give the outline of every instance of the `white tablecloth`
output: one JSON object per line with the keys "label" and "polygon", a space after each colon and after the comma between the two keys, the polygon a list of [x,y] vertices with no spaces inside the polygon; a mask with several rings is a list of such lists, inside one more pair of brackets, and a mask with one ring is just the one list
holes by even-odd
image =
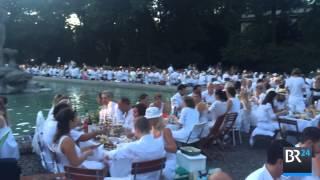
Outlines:
{"label": "white tablecloth", "polygon": [[[293,117],[287,116],[281,116],[278,118],[285,119],[295,121],[297,122],[299,132],[303,132],[304,129],[308,127],[314,126],[314,120],[312,120],[298,119]],[[294,131],[296,130],[296,127],[294,125],[282,124],[284,129]]]}

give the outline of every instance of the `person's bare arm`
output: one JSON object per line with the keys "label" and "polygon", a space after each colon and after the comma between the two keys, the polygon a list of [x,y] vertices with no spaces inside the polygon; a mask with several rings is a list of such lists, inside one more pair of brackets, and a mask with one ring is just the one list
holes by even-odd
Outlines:
{"label": "person's bare arm", "polygon": [[66,138],[61,145],[61,150],[65,155],[69,161],[70,165],[76,167],[77,167],[83,163],[87,158],[88,156],[92,154],[92,150],[90,150],[83,152],[81,156],[78,157],[78,156],[75,149],[75,144],[72,140],[71,138]]}
{"label": "person's bare arm", "polygon": [[103,130],[96,131],[89,133],[82,134],[77,141],[77,143],[87,141],[94,138],[98,135],[105,134],[107,133],[107,130],[105,129],[101,129]]}
{"label": "person's bare arm", "polygon": [[229,113],[230,109],[231,111],[232,106],[232,102],[233,101],[229,100],[227,102],[227,109],[226,113]]}
{"label": "person's bare arm", "polygon": [[172,134],[170,129],[166,128],[165,128],[163,132],[164,139],[166,143],[165,144],[165,150],[168,152],[172,153],[176,153],[177,149],[177,147],[174,139],[173,138]]}

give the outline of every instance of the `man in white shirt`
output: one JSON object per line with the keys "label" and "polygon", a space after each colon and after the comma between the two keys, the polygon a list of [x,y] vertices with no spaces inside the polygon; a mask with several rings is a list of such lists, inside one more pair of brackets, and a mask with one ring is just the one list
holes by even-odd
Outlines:
{"label": "man in white shirt", "polygon": [[103,124],[106,119],[113,119],[115,116],[116,111],[117,107],[117,103],[116,103],[112,101],[113,97],[113,93],[108,91],[103,91],[99,93],[99,104],[101,105],[101,109],[99,113],[99,123],[102,124]]}
{"label": "man in white shirt", "polygon": [[172,97],[171,98],[171,102],[172,112],[176,114],[178,114],[181,110],[183,108],[183,104],[184,104],[183,98],[186,94],[186,86],[181,84],[181,85],[178,86],[177,89],[178,92]]}
{"label": "man in white shirt", "polygon": [[202,96],[202,101],[207,103],[211,104],[215,101],[214,88],[215,88],[213,83],[208,83],[207,86],[207,90],[203,92],[202,91],[201,98]]}
{"label": "man in white shirt", "polygon": [[[110,161],[110,173],[112,177],[125,177],[130,175],[131,165],[132,162],[141,162],[154,160],[159,159],[165,156],[164,141],[160,139],[156,139],[150,134],[151,128],[147,119],[143,117],[139,117],[136,121],[134,125],[135,131],[135,136],[140,140],[126,144],[123,146],[107,153],[106,159]],[[160,172],[153,172],[137,175],[137,179],[144,180],[156,179],[160,179]]]}
{"label": "man in white shirt", "polygon": [[283,140],[277,140],[273,142],[272,142],[270,146],[267,151],[267,163],[261,168],[255,171],[249,175],[246,179],[247,180],[280,180],[285,178],[282,176],[283,172],[283,148],[286,147],[292,147],[292,145],[287,142]]}
{"label": "man in white shirt", "polygon": [[119,124],[123,126],[123,127],[132,131],[133,131],[134,122],[133,109],[132,109],[130,104],[131,104],[129,99],[125,97],[122,97],[118,103],[118,107],[116,110],[116,114],[114,119],[113,120],[113,124]]}
{"label": "man in white shirt", "polygon": [[320,158],[320,129],[315,127],[308,127],[303,130],[301,138],[301,143],[297,144],[296,147],[311,148],[312,150],[313,157],[312,160],[312,176],[300,177],[290,177],[290,180],[307,180],[311,179],[315,180],[319,180],[320,172],[320,168],[318,164],[319,164]]}
{"label": "man in white shirt", "polygon": [[286,84],[285,85],[288,90],[289,90],[289,94],[288,103],[291,110],[303,113],[305,109],[304,95],[305,87],[305,83],[304,79],[301,76],[301,71],[298,69],[294,69],[292,72],[291,77],[286,80]]}

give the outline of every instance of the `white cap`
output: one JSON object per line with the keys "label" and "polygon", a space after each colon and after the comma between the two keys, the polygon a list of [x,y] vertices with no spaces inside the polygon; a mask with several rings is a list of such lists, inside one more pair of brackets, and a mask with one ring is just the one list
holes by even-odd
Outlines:
{"label": "white cap", "polygon": [[159,108],[155,107],[150,107],[148,108],[147,109],[145,114],[145,118],[149,119],[158,118],[162,116],[162,113],[161,113]]}

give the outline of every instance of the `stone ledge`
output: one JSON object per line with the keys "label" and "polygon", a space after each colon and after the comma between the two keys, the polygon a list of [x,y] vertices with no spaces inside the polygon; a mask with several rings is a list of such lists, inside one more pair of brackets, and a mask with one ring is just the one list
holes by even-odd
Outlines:
{"label": "stone ledge", "polygon": [[50,81],[55,82],[62,82],[71,83],[69,82],[80,84],[89,84],[101,86],[106,86],[119,88],[138,89],[142,89],[154,91],[158,91],[174,93],[176,91],[176,87],[174,86],[168,86],[164,85],[164,86],[159,85],[155,85],[149,84],[151,85],[133,83],[117,82],[110,81],[92,80],[69,79],[62,78],[46,77],[39,76],[35,76],[34,75],[33,80],[37,82],[41,82],[46,81],[46,82]]}

